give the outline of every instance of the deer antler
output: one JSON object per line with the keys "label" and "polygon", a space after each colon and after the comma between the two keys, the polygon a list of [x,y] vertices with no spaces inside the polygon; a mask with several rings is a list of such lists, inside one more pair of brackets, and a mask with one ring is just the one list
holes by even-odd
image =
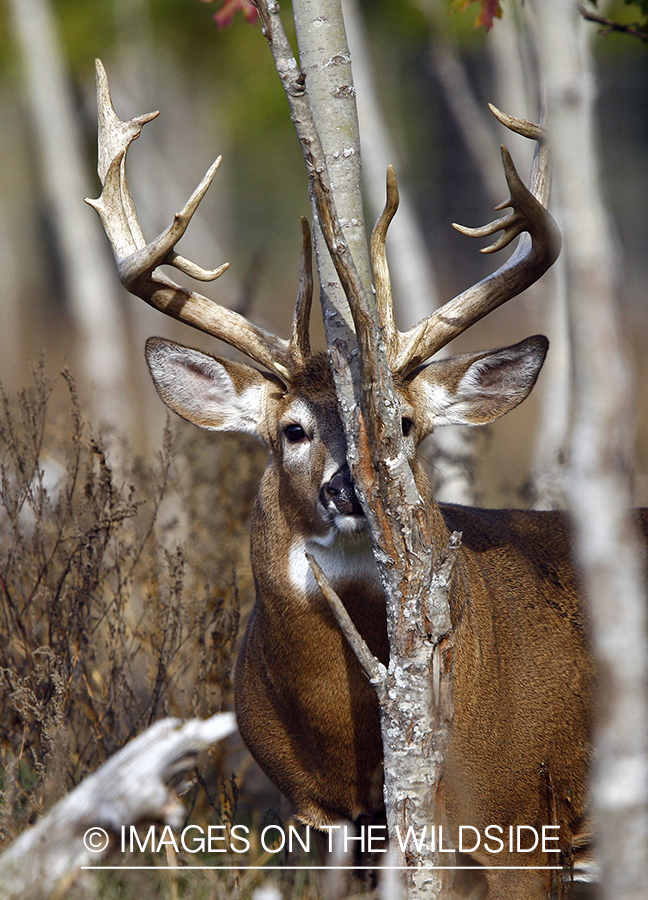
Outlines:
{"label": "deer antler", "polygon": [[468,236],[483,237],[502,231],[501,237],[481,252],[493,252],[507,246],[516,236],[521,235],[518,246],[509,259],[491,275],[447,303],[405,333],[398,332],[395,326],[385,248],[387,229],[398,205],[398,190],[393,169],[388,169],[386,206],[372,234],[372,257],[380,317],[393,371],[406,376],[471,325],[536,281],[555,261],[560,251],[561,239],[558,227],[546,208],[550,190],[549,163],[545,132],[542,126],[504,114],[491,105],[491,111],[508,128],[538,142],[528,190],[523,184],[506,148],[501,147],[505,175],[510,192],[510,198],[496,209],[511,207],[511,212],[480,228],[454,227]]}
{"label": "deer antler", "polygon": [[224,341],[289,383],[294,367],[310,355],[308,324],[312,294],[311,245],[308,227],[303,228],[302,249],[302,275],[290,342],[282,339],[251,323],[242,316],[193,291],[181,287],[157,269],[162,265],[170,265],[200,281],[210,281],[219,277],[229,267],[227,263],[213,270],[206,270],[177,254],[174,248],[187,229],[192,217],[213,179],[220,163],[220,156],[211,166],[183,209],[175,215],[172,224],[149,244],[144,237],[126,180],[125,165],[128,147],[139,136],[142,126],[159,114],[154,112],[125,121],[120,120],[113,107],[106,72],[101,62],[96,60],[97,100],[99,116],[98,173],[104,189],[98,200],[86,200],[98,213],[112,247],[121,282],[129,291],[164,313]]}
{"label": "deer antler", "polygon": [[301,220],[302,230],[302,243],[300,260],[299,283],[298,295],[293,316],[290,343],[292,364],[296,367],[302,365],[311,354],[309,331],[309,324],[313,295],[312,245],[310,227],[307,219],[303,216]]}

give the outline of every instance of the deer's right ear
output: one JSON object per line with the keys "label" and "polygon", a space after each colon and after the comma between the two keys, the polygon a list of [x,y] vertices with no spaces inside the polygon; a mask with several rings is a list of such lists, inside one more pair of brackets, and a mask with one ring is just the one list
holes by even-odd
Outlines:
{"label": "deer's right ear", "polygon": [[163,401],[180,416],[199,426],[210,430],[243,432],[262,437],[260,426],[269,390],[274,393],[283,391],[277,378],[245,364],[225,359],[218,359],[202,352],[154,336],[146,341],[146,359],[156,388]]}
{"label": "deer's right ear", "polygon": [[418,404],[425,412],[419,425],[421,432],[427,433],[439,425],[480,425],[492,422],[516,406],[526,398],[533,387],[546,355],[549,343],[545,336],[535,335],[511,346],[499,349],[465,354],[436,361],[422,367],[412,380],[413,389],[418,392]]}

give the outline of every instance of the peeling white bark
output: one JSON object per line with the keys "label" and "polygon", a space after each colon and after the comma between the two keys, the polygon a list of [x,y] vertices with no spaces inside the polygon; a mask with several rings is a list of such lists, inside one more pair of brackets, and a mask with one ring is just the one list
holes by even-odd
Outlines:
{"label": "peeling white bark", "polygon": [[[452,715],[450,664],[433,662],[449,629],[448,585],[434,565],[435,552],[426,513],[403,448],[401,414],[381,336],[366,237],[361,215],[362,201],[358,151],[344,153],[358,146],[355,100],[340,0],[293,0],[302,74],[297,72],[278,17],[278,3],[257,0],[263,22],[286,93],[309,172],[314,210],[345,294],[323,299],[326,334],[348,446],[347,457],[367,520],[386,595],[391,664],[387,671],[372,657],[313,559],[310,564],[344,631],[378,693],[385,758],[385,799],[392,850],[397,849],[396,827],[419,829],[436,821],[436,800]],[[407,872],[410,889],[418,898],[438,897],[442,886],[439,873],[413,868]],[[328,295],[333,285],[327,262],[320,271],[320,281]],[[348,302],[353,318],[356,339],[342,313]],[[434,607],[427,605],[436,578],[441,578]],[[439,673],[439,684],[434,685],[433,672]],[[407,863],[416,865],[416,857],[408,856]],[[318,265],[325,263],[320,251]]]}

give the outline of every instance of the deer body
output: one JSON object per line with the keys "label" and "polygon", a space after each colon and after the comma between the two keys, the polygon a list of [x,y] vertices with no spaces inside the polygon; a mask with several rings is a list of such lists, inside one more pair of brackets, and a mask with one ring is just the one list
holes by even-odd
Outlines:
{"label": "deer body", "polygon": [[[204,281],[220,276],[226,267],[207,272],[175,253],[175,247],[214,176],[217,162],[170,227],[148,246],[138,224],[125,175],[125,152],[151,115],[122,122],[113,109],[103,66],[98,65],[100,199],[93,202],[112,244],[122,284],[156,308],[230,344],[265,369],[215,357],[154,337],[147,342],[147,360],[159,395],[174,411],[203,428],[254,433],[269,448],[270,458],[256,501],[252,527],[252,558],[257,597],[237,665],[235,687],[238,724],[250,751],[307,823],[320,827],[341,818],[382,820],[382,744],[376,696],[316,584],[305,554],[314,556],[375,656],[386,664],[389,656],[384,594],[346,458],[347,447],[326,355],[311,352],[308,332],[312,290],[310,237],[304,225],[300,287],[289,341],[283,340],[167,278],[158,268],[168,264]],[[400,405],[402,428],[394,443],[407,457],[418,491],[427,506],[432,554],[447,546],[451,532],[463,533],[449,596],[454,645],[454,724],[442,789],[447,826],[454,842],[459,828],[559,825],[560,858],[537,850],[524,856],[525,866],[567,863],[586,841],[593,670],[584,623],[584,611],[570,560],[567,518],[561,513],[484,510],[438,505],[417,456],[417,446],[434,428],[447,424],[477,425],[493,421],[526,398],[544,361],[548,341],[539,335],[507,348],[424,363],[471,324],[536,281],[558,256],[560,238],[546,207],[549,193],[548,156],[542,127],[495,113],[506,126],[539,142],[529,190],[522,183],[506,150],[503,156],[512,212],[481,229],[463,230],[478,237],[504,232],[489,250],[500,249],[520,234],[517,249],[500,268],[404,334],[395,329],[385,249],[386,232],[399,202],[394,175],[388,175],[386,208],[375,227],[371,247],[378,319]],[[524,872],[487,871],[488,900],[539,900],[548,894],[549,874],[528,869]],[[482,844],[471,856],[481,865],[521,865],[506,849],[493,860]]]}
{"label": "deer body", "polygon": [[[436,506],[430,494],[429,501],[437,511],[435,543],[443,547],[454,530],[463,534],[451,602],[454,643],[454,725],[444,784],[449,838],[457,847],[459,826],[472,826],[483,836],[488,826],[498,825],[506,836],[509,826],[559,825],[559,843],[549,845],[562,855],[489,853],[481,846],[472,856],[471,864],[548,866],[578,857],[578,848],[588,844],[587,781],[590,762],[593,676],[582,607],[570,559],[567,518],[561,513]],[[263,488],[256,503],[252,541],[257,597],[238,660],[236,672],[236,712],[241,735],[262,768],[292,802],[300,819],[318,828],[345,819],[380,822],[384,815],[380,722],[376,696],[312,577],[303,567],[297,580],[285,546],[305,550],[302,538],[291,544],[290,520],[274,503],[266,516]],[[373,566],[366,536],[342,535],[321,553],[316,541],[307,542],[373,653],[386,665],[389,656],[384,600]],[[547,897],[549,873],[489,870],[489,897]],[[424,472],[417,472],[419,489],[428,488]]]}
{"label": "deer body", "polygon": [[[455,721],[446,784],[449,825],[455,833],[459,825],[471,825],[483,832],[487,825],[551,823],[555,816],[564,832],[563,850],[584,822],[591,708],[591,667],[581,606],[570,561],[566,517],[560,513],[482,510],[435,504],[425,472],[413,458],[416,481],[432,512],[436,546],[444,547],[453,530],[464,534],[451,599],[455,649]],[[375,694],[333,617],[304,559],[306,549],[314,554],[374,654],[386,664],[389,658],[384,599],[368,538],[364,531],[345,531],[317,519],[319,531],[298,517],[314,507],[328,476],[345,464],[341,424],[331,405],[328,438],[337,426],[338,455],[328,450],[326,462],[311,484],[309,508],[280,490],[287,466],[277,446],[257,498],[252,528],[252,556],[257,598],[236,668],[236,707],[240,731],[261,766],[295,805],[299,818],[317,827],[345,819],[380,818],[383,814],[380,725]],[[334,401],[332,384],[317,388]]]}
{"label": "deer body", "polygon": [[[381,736],[376,696],[322,596],[305,558],[307,550],[315,556],[374,654],[386,665],[389,656],[384,596],[361,512],[346,465],[346,445],[327,359],[314,354],[285,388],[274,377],[239,363],[216,359],[155,337],[147,342],[147,358],[159,393],[174,410],[205,428],[251,431],[266,443],[272,455],[259,489],[252,525],[252,560],[257,598],[236,668],[236,709],[241,734],[261,766],[295,805],[299,817],[318,828],[341,819],[383,816]],[[487,826],[560,824],[563,852],[568,853],[572,836],[585,826],[592,672],[581,605],[570,560],[566,518],[562,513],[484,510],[438,505],[416,454],[417,443],[436,425],[447,423],[479,424],[494,419],[521,401],[531,389],[546,354],[547,340],[535,337],[501,350],[466,355],[429,364],[399,385],[404,430],[415,482],[428,507],[435,547],[445,547],[453,530],[464,535],[450,599],[455,648],[454,728],[445,786],[449,826],[455,838],[459,825],[476,827],[482,834]]]}
{"label": "deer body", "polygon": [[[451,598],[455,649],[455,721],[446,785],[450,824],[484,826],[549,822],[549,778],[562,823],[576,831],[584,816],[592,673],[580,603],[569,558],[565,517],[559,514],[469,509],[442,505],[438,546],[455,530],[463,532],[463,545],[456,571],[456,586]],[[317,827],[343,818],[380,817],[383,812],[380,729],[376,696],[314,582],[298,589],[286,568],[281,579],[274,566],[264,566],[256,575],[257,601],[239,658],[236,677],[237,716],[242,736],[263,768],[293,802],[301,819]],[[384,596],[378,585],[343,569],[349,553],[342,552],[337,566],[329,566],[329,579],[373,653],[386,665],[388,657]],[[278,567],[284,562],[275,541],[281,530],[260,528],[257,508],[254,559],[261,540]]]}

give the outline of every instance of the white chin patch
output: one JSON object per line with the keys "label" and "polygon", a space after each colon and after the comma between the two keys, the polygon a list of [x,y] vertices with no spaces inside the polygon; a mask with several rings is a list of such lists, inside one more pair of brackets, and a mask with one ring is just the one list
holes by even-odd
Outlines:
{"label": "white chin patch", "polygon": [[308,596],[322,597],[306,556],[306,552],[312,553],[330,583],[336,591],[353,581],[372,591],[381,591],[381,584],[371,545],[364,524],[363,517],[345,516],[339,515],[346,524],[345,530],[332,526],[326,535],[307,540],[300,538],[295,540],[289,551],[289,577],[294,588]]}
{"label": "white chin patch", "polygon": [[334,517],[334,525],[338,531],[346,533],[358,533],[366,530],[366,522],[363,515],[345,515],[337,513]]}

